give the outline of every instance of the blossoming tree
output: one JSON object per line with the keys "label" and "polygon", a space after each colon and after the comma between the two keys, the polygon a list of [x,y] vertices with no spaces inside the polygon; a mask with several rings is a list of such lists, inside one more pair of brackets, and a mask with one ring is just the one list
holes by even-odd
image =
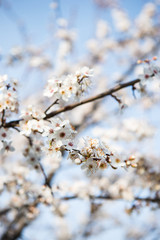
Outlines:
{"label": "blossoming tree", "polygon": [[[95,234],[101,239],[111,239],[119,234],[124,239],[158,239],[159,232],[158,209],[160,202],[159,146],[160,134],[159,124],[160,118],[159,110],[160,98],[160,66],[158,57],[160,44],[159,37],[160,30],[159,21],[159,5],[158,1],[147,2],[136,14],[133,20],[129,18],[130,12],[125,11],[119,1],[99,0],[93,1],[91,5],[96,11],[101,13],[99,18],[95,19],[95,32],[91,39],[86,39],[86,48],[85,53],[75,57],[76,49],[76,40],[80,38],[68,20],[64,18],[62,13],[57,14],[66,2],[54,2],[50,4],[51,15],[55,23],[51,28],[51,40],[41,46],[31,45],[24,24],[19,22],[19,16],[15,14],[14,9],[9,2],[4,0],[1,7],[3,12],[9,13],[18,29],[25,44],[11,49],[9,53],[2,55],[1,64],[4,70],[0,77],[0,131],[1,151],[0,190],[1,197],[0,204],[0,232],[1,240],[28,239],[89,239],[95,239]],[[22,68],[27,76],[26,82],[14,78],[8,73],[11,68],[14,73],[16,68]],[[29,82],[31,72],[40,73],[38,82],[30,88],[29,95],[25,88]],[[121,226],[118,234],[113,231],[107,235],[113,225],[117,229]],[[142,219],[138,219],[137,213],[141,215],[146,214]],[[111,14],[111,19],[106,18],[104,14]],[[134,223],[140,221],[139,227]],[[36,225],[39,229],[37,233]]]}

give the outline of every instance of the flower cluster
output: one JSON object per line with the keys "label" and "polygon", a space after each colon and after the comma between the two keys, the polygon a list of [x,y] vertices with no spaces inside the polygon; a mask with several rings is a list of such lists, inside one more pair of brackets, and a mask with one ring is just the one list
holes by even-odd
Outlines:
{"label": "flower cluster", "polygon": [[21,134],[23,134],[27,136],[29,136],[33,133],[37,133],[35,132],[41,133],[43,137],[47,137],[47,139],[51,142],[59,141],[61,142],[61,146],[64,145],[69,145],[73,146],[74,145],[70,142],[73,137],[74,137],[76,132],[75,131],[71,125],[70,126],[69,120],[63,120],[60,118],[55,118],[48,121],[43,120],[43,117],[46,115],[41,112],[42,111],[37,110],[31,106],[29,106],[27,110],[23,112],[21,116],[23,119],[23,121],[21,121]]}
{"label": "flower cluster", "polygon": [[82,164],[81,168],[85,170],[88,176],[95,173],[98,169],[104,169],[110,166],[114,169],[116,169],[119,167],[124,167],[126,168],[130,166],[132,167],[136,167],[137,165],[135,162],[135,157],[133,156],[129,157],[128,159],[122,160],[122,157],[114,151],[109,148],[105,143],[101,142],[97,139],[87,138],[83,147],[79,150],[75,149],[69,152],[69,158],[75,163],[79,165]]}
{"label": "flower cluster", "polygon": [[63,146],[65,150],[69,150],[73,148],[75,146],[75,142],[73,141],[76,132],[71,125],[68,120],[61,120],[60,118],[56,118],[52,120],[44,127],[44,131],[42,135],[43,137],[47,137],[47,138],[49,142],[48,146],[46,150],[51,153],[60,151]]}
{"label": "flower cluster", "polygon": [[76,132],[71,125],[68,120],[63,120],[60,118],[55,118],[48,121],[43,120],[44,114],[37,110],[36,110],[31,106],[29,106],[27,110],[22,113],[21,117],[23,117],[23,121],[20,122],[21,132],[21,134],[26,136],[29,137],[34,137],[35,139],[39,139],[39,137],[42,139],[43,143],[41,147],[41,151],[36,151],[37,147],[34,149],[34,144],[30,144],[33,145],[33,146],[28,146],[25,150],[23,155],[27,157],[34,167],[38,169],[37,165],[37,159],[40,159],[40,156],[42,152],[46,154],[50,156],[54,156],[55,154],[60,157],[61,155],[61,150],[64,149],[69,151],[70,150],[75,146],[75,140],[73,141]]}
{"label": "flower cluster", "polygon": [[38,109],[37,109],[31,105],[29,105],[25,111],[22,111],[21,116],[23,119],[24,120],[20,122],[21,134],[24,135],[29,136],[32,134],[30,133],[38,132],[42,133],[43,131],[43,129],[44,121],[42,120],[45,115],[43,112]]}
{"label": "flower cluster", "polygon": [[9,80],[7,75],[4,75],[0,76],[0,112],[2,112],[4,110],[9,110],[13,112],[17,112],[18,110],[17,92],[16,88],[17,86],[17,81],[13,79],[12,81],[10,78]]}
{"label": "flower cluster", "polygon": [[[140,84],[141,86],[145,86],[147,82],[147,81],[151,81],[154,78],[158,78],[159,80],[160,76],[160,67],[159,67],[153,63],[153,62],[149,60],[145,60],[143,61],[139,60],[138,63],[145,63],[146,65],[143,70],[143,74],[140,74],[139,77],[140,81],[141,79]],[[153,60],[156,60],[156,57],[154,57]]]}
{"label": "flower cluster", "polygon": [[91,78],[93,75],[93,71],[87,67],[83,67],[78,71],[75,72],[75,74],[70,74],[66,76],[63,76],[59,78],[52,78],[48,80],[48,83],[44,92],[44,96],[50,97],[54,97],[53,96],[57,99],[61,99],[64,101],[68,101],[72,96],[77,97],[87,90],[91,83]]}

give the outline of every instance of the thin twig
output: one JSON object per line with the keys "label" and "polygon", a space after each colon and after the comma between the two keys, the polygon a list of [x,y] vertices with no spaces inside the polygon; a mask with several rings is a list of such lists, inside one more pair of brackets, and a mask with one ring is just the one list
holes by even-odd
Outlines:
{"label": "thin twig", "polygon": [[135,92],[136,88],[133,84],[132,89],[132,93],[134,98],[136,99],[136,97]]}
{"label": "thin twig", "polygon": [[115,95],[111,94],[112,98],[114,98],[120,105],[122,103],[120,99]]}
{"label": "thin twig", "polygon": [[52,188],[50,184],[50,181],[47,176],[43,167],[40,161],[39,160],[39,165],[42,173],[45,179],[45,185],[48,186],[48,187],[50,190],[53,197],[54,195]]}
{"label": "thin twig", "polygon": [[51,107],[58,103],[59,99],[56,99],[45,111],[44,113],[46,114]]}
{"label": "thin twig", "polygon": [[[24,135],[23,136],[27,138],[29,142],[29,145],[32,146],[33,144],[32,138],[28,136]],[[10,127],[14,129],[18,132],[20,132],[20,131],[17,127],[13,126],[15,127],[12,126]]]}

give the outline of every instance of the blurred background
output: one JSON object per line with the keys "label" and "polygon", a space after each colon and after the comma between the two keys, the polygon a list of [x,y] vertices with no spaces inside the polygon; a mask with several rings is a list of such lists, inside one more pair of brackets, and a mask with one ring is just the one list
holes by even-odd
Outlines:
{"label": "blurred background", "polygon": [[[159,146],[160,136],[160,113],[159,109],[160,99],[160,87],[159,81],[149,83],[145,96],[139,91],[135,91],[135,97],[131,89],[123,90],[116,95],[121,101],[120,105],[111,97],[79,107],[61,116],[69,120],[78,132],[77,138],[88,136],[97,137],[112,145],[119,151],[126,154],[135,153],[139,162],[139,169],[126,171],[122,169],[116,171],[108,169],[88,179],[80,168],[67,159],[67,154],[64,154],[60,160],[43,161],[47,173],[49,174],[53,164],[54,176],[51,182],[57,198],[62,198],[55,209],[47,201],[39,204],[27,219],[27,223],[23,225],[23,218],[18,224],[22,225],[20,234],[13,238],[4,238],[3,234],[7,229],[14,231],[15,209],[22,209],[23,203],[28,204],[39,186],[43,184],[43,179],[32,169],[29,174],[20,168],[24,161],[21,154],[5,156],[1,162],[9,176],[12,175],[18,179],[24,174],[27,180],[32,186],[32,191],[26,187],[27,197],[23,198],[23,193],[12,192],[11,197],[7,191],[2,191],[0,197],[1,210],[11,206],[13,212],[2,216],[0,226],[0,234],[3,239],[41,240],[48,239],[71,239],[108,240],[116,238],[120,240],[127,239],[135,239],[156,240],[160,239],[160,228],[159,223],[160,217],[159,202],[139,201],[135,198],[146,198],[159,196],[160,192],[159,163],[160,150]],[[143,72],[143,66],[136,63],[138,59],[150,59],[154,56],[159,56],[160,42],[160,20],[159,9],[160,1],[137,0],[133,1],[125,0],[85,0],[77,1],[71,0],[31,0],[0,0],[0,75],[6,74],[18,80],[18,92],[20,103],[20,111],[30,103],[45,109],[52,101],[43,96],[43,91],[49,78],[54,75],[59,77],[73,72],[80,67],[87,66],[94,69],[94,80],[90,89],[82,98],[95,95],[117,84],[135,79]],[[23,144],[21,137],[18,141],[16,132],[13,141],[20,153]],[[104,196],[108,193],[113,199],[90,198],[91,195]],[[10,120],[20,118],[13,114]],[[45,199],[49,198],[45,191]]]}

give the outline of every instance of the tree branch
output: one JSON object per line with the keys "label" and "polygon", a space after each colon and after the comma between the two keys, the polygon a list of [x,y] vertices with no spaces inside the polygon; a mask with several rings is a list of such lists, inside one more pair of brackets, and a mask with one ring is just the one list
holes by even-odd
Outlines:
{"label": "tree branch", "polygon": [[2,126],[3,126],[5,122],[5,110],[3,108],[2,115],[2,120],[1,118]]}
{"label": "tree branch", "polygon": [[[116,92],[124,88],[131,87],[129,86],[133,86],[141,81],[139,80],[141,79],[137,79],[124,83],[120,83],[118,84],[114,87],[101,93],[97,95],[81,101],[77,103],[71,104],[54,111],[51,112],[47,114],[46,112],[46,116],[42,119],[46,120],[59,114],[64,112],[69,111],[77,107],[85,104],[88,103],[101,99],[107,96],[111,95]],[[24,119],[18,119],[20,120],[11,121],[7,123],[4,124],[4,127],[7,128],[15,126],[21,121]]]}
{"label": "tree branch", "polygon": [[45,185],[49,188],[52,195],[53,197],[54,195],[50,182],[51,179],[49,179],[45,172],[45,171],[40,161],[39,160],[39,164],[40,168],[45,180]]}
{"label": "tree branch", "polygon": [[119,91],[119,90],[127,87],[132,86],[138,83],[139,81],[140,83],[140,79],[136,79],[134,80],[133,80],[129,82],[121,84],[121,83],[112,88],[111,89],[101,93],[93,97],[91,97],[87,99],[80,101],[80,102],[69,105],[66,106],[59,109],[55,111],[53,111],[45,116],[44,119],[45,120],[50,118],[63,112],[69,111],[79,106],[87,103],[92,102],[105,97],[109,95],[111,95],[115,92]]}
{"label": "tree branch", "polygon": [[[126,200],[121,198],[122,197],[117,197],[115,198],[109,195],[99,195],[97,196],[89,196],[89,198],[93,200],[96,199],[108,200],[112,201],[121,200]],[[160,203],[160,198],[148,198],[150,197],[145,198],[135,197],[134,200],[138,201],[142,201],[156,203]],[[63,197],[62,196],[61,200],[72,200],[77,199],[80,197],[73,195],[75,196]]]}

